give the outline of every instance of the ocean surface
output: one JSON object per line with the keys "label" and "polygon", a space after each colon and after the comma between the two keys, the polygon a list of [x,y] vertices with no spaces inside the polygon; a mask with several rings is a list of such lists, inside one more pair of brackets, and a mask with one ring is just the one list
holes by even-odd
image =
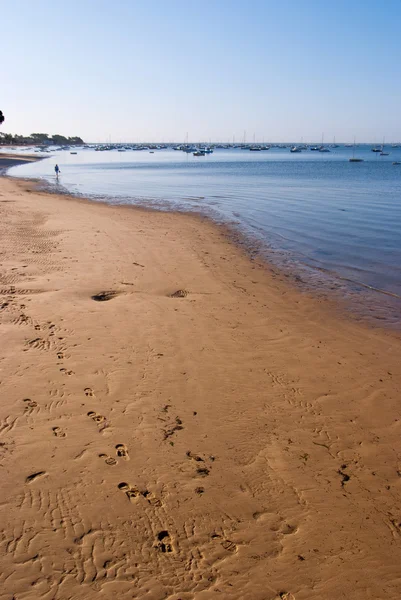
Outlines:
{"label": "ocean surface", "polygon": [[[157,208],[200,212],[219,222],[227,223],[242,233],[250,248],[254,248],[289,276],[294,276],[302,288],[340,300],[354,313],[391,327],[401,328],[401,165],[392,165],[394,161],[401,161],[401,148],[385,148],[390,156],[382,156],[361,145],[355,149],[355,156],[365,159],[360,163],[349,163],[354,150],[343,146],[324,153],[309,150],[291,154],[289,148],[255,152],[243,149],[215,149],[213,154],[198,157],[171,149],[120,152],[116,150],[99,152],[89,149],[77,149],[77,155],[63,150],[49,154],[45,160],[11,168],[7,174],[17,177],[42,178],[55,189],[111,203],[140,204]],[[55,180],[54,167],[57,161],[61,170],[59,182]]]}

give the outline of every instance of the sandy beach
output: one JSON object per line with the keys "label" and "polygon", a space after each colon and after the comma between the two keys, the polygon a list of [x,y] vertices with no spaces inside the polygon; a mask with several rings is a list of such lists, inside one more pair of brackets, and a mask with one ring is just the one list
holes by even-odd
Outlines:
{"label": "sandy beach", "polygon": [[398,600],[401,596],[401,446],[400,375],[401,341],[397,334],[352,321],[330,305],[291,287],[283,276],[250,259],[228,239],[224,229],[198,217],[114,206],[40,192],[29,182],[0,178],[0,455],[1,477],[0,600],[90,600],[94,599],[203,600],[208,598],[259,600]]}

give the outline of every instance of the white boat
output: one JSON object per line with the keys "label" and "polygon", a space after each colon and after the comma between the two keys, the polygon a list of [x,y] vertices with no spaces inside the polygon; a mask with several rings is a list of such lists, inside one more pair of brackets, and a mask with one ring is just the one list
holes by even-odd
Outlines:
{"label": "white boat", "polygon": [[324,135],[322,132],[322,142],[320,147],[319,148],[319,152],[330,152],[329,147],[328,149],[325,145],[324,147]]}

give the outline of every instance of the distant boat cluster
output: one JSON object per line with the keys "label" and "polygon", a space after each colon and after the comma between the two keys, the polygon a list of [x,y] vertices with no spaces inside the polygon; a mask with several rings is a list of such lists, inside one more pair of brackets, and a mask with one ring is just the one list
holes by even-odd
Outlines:
{"label": "distant boat cluster", "polygon": [[[322,144],[275,144],[217,143],[212,143],[208,145],[199,143],[195,144],[184,143],[176,145],[171,143],[151,144],[146,145],[137,143],[125,144],[116,143],[100,144],[84,144],[76,146],[70,146],[50,147],[47,145],[36,146],[33,150],[34,152],[49,153],[56,151],[70,151],[70,154],[76,155],[81,150],[89,149],[101,152],[115,151],[119,152],[134,151],[146,151],[153,154],[156,150],[168,150],[180,151],[198,157],[203,157],[212,153],[217,149],[238,149],[253,152],[269,151],[271,149],[289,149],[290,153],[312,152],[327,153],[341,147],[353,149],[353,156],[347,160],[352,163],[359,163],[364,162],[363,158],[355,156],[355,150],[359,147],[356,143],[338,144],[334,143],[325,145],[322,138]],[[384,144],[384,139],[381,145],[374,145],[370,148],[372,152],[379,156],[387,157],[390,153]],[[401,148],[401,144],[391,144],[388,148],[395,149]],[[401,165],[401,161],[394,161],[392,165]],[[365,147],[369,144],[362,144],[361,146]]]}
{"label": "distant boat cluster", "polygon": [[[248,150],[254,152],[267,151],[273,148],[284,149],[290,149],[290,153],[296,153],[304,151],[313,151],[327,153],[334,149],[342,147],[348,148],[352,148],[356,146],[355,144],[346,144],[340,145],[335,143],[326,145],[324,144],[315,145],[302,143],[297,145],[289,144],[245,144],[215,143],[208,145],[186,143],[181,145],[167,144],[151,144],[147,145],[139,144],[128,144],[130,145],[116,144],[84,145],[85,147],[93,149],[97,151],[106,151],[117,150],[118,152],[133,151],[151,151],[167,149],[172,149],[176,151],[182,151],[186,153],[197,153],[197,155],[205,155],[213,153],[213,149],[237,149]],[[390,153],[384,151],[384,145],[379,146],[373,146],[371,150],[385,156]],[[393,144],[391,148],[400,148],[401,144]],[[64,150],[65,148],[59,148]]]}

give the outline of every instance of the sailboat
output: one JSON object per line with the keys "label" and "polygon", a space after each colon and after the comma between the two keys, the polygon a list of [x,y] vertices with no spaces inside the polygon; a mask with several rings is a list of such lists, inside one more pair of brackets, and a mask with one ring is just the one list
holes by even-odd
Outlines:
{"label": "sailboat", "polygon": [[320,147],[319,148],[319,152],[330,152],[329,147],[328,149],[325,145],[324,147],[324,135],[322,132],[322,143]]}
{"label": "sailboat", "polygon": [[364,160],[365,159],[357,158],[355,156],[355,137],[354,139],[353,150],[353,154],[352,158],[349,158],[349,162],[363,162]]}
{"label": "sailboat", "polygon": [[380,156],[388,156],[389,154],[390,153],[384,152],[384,144],[385,138],[383,138],[383,143],[381,147],[381,148]]}

